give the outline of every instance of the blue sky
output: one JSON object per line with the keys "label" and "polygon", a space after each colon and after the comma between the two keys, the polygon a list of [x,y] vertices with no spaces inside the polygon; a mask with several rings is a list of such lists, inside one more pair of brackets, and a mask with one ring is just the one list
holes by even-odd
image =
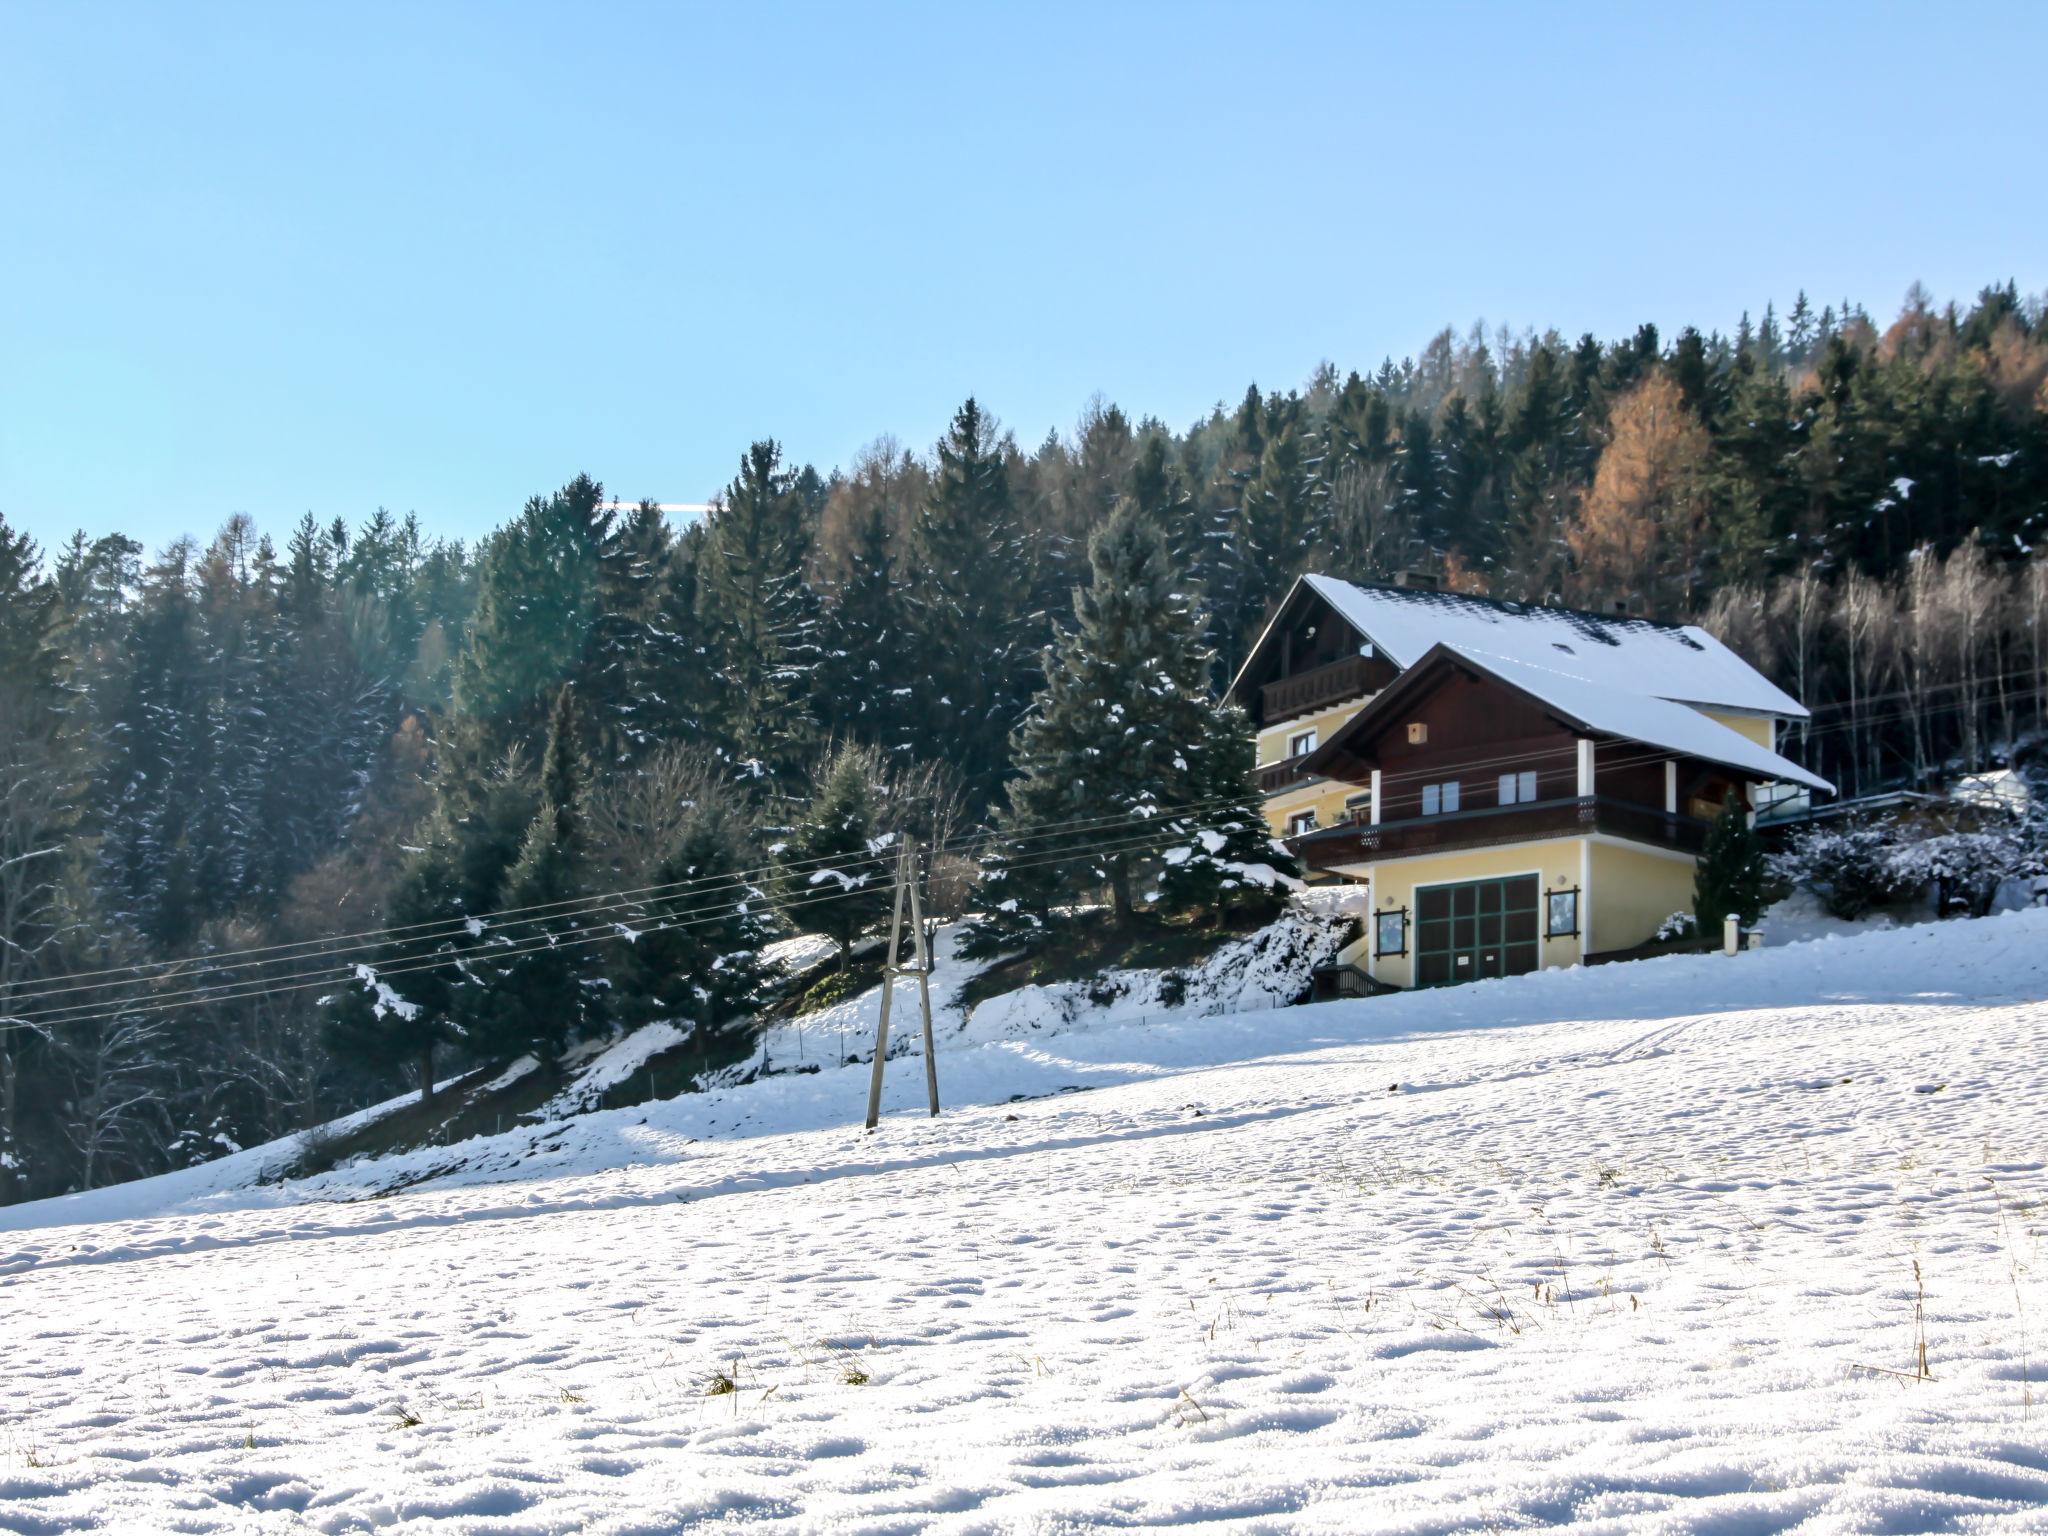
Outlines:
{"label": "blue sky", "polygon": [[1027,442],[1070,427],[1094,392],[1181,426],[1246,385],[1296,387],[1322,358],[1365,369],[1474,319],[1618,335],[1639,323],[1723,325],[1770,299],[1855,297],[1885,319],[1916,277],[1947,298],[2004,278],[2048,288],[2048,217],[2032,71],[2048,38],[2048,7],[1156,6],[90,5],[4,0],[0,30],[0,513],[52,545],[72,529],[206,537],[235,510],[278,532],[298,516],[416,510],[432,531],[472,537],[584,469],[622,496],[702,501],[758,435],[827,468],[884,432],[923,448],[971,391]]}

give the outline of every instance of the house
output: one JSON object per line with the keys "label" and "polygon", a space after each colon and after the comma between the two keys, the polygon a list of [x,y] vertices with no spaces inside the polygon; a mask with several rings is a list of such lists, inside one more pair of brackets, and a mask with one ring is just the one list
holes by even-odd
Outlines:
{"label": "house", "polygon": [[1807,712],[1711,636],[1693,626],[1494,601],[1441,591],[1363,586],[1306,575],[1276,612],[1230,689],[1254,717],[1268,818],[1316,877],[1369,885],[1370,931],[1345,957],[1378,985],[1407,987],[1518,973],[1634,949],[1654,938],[1671,913],[1691,910],[1694,865],[1711,820],[1729,793],[1751,808],[1789,785],[1828,793],[1832,786],[1776,752],[1778,726]]}

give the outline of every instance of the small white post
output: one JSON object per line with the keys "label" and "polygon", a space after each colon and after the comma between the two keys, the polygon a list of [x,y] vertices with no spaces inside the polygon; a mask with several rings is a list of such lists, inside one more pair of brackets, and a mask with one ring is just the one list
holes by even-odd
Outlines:
{"label": "small white post", "polygon": [[1370,824],[1380,825],[1382,817],[1382,771],[1375,767],[1370,774]]}
{"label": "small white post", "polygon": [[1678,765],[1676,759],[1667,759],[1665,763],[1665,809],[1668,814],[1676,814],[1678,810]]}
{"label": "small white post", "polygon": [[1577,795],[1585,799],[1595,794],[1595,742],[1588,738],[1579,738],[1577,742]]}
{"label": "small white post", "polygon": [[1726,954],[1732,957],[1738,953],[1740,920],[1738,914],[1727,914],[1724,920],[1724,949]]}

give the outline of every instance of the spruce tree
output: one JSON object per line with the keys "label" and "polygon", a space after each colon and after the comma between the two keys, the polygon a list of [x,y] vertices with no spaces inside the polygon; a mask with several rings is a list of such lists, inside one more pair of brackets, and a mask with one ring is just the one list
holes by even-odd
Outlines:
{"label": "spruce tree", "polygon": [[[448,747],[471,768],[497,760],[511,746],[534,752],[543,738],[553,704],[562,685],[589,680],[592,637],[603,612],[604,568],[614,520],[597,483],[582,475],[551,497],[533,497],[517,519],[488,540],[479,564],[474,608],[454,674],[455,720]],[[596,717],[580,716],[582,730],[610,723],[610,708]],[[601,688],[603,707],[618,703],[613,689]]]}
{"label": "spruce tree", "polygon": [[[1048,932],[1056,909],[1107,891],[1112,922],[1127,926],[1145,903],[1176,909],[1214,903],[1242,864],[1279,862],[1258,810],[1244,718],[1217,705],[1209,692],[1210,655],[1202,640],[1203,620],[1154,520],[1126,501],[1091,543],[1092,584],[1074,595],[1075,629],[1060,634],[1045,660],[1046,685],[1015,737],[1015,767],[996,851],[986,863],[977,894],[982,916],[974,947],[992,950]],[[1163,868],[1175,873],[1171,895],[1151,889],[1150,876]]]}
{"label": "spruce tree", "polygon": [[958,768],[975,807],[987,805],[1000,783],[1006,735],[1024,708],[1033,678],[1033,619],[1027,610],[1033,578],[1030,546],[1020,525],[1003,444],[995,441],[992,425],[972,398],[956,414],[946,437],[937,445],[937,463],[911,528],[911,610],[919,657],[915,702],[926,733],[928,755]]}
{"label": "spruce tree", "polygon": [[1738,794],[1731,789],[1709,830],[1696,868],[1694,896],[1696,918],[1701,935],[1718,935],[1727,916],[1734,913],[1745,928],[1760,920],[1764,907],[1767,868],[1761,841]]}
{"label": "spruce tree", "polygon": [[455,1017],[457,993],[468,983],[457,961],[476,946],[461,925],[460,870],[446,835],[434,837],[407,865],[386,912],[389,927],[411,931],[378,948],[372,960],[354,966],[354,984],[324,998],[327,1046],[339,1056],[380,1076],[408,1069],[416,1071],[422,1104],[434,1097],[436,1051],[459,1041],[464,1034]]}
{"label": "spruce tree", "polygon": [[729,807],[715,800],[700,801],[679,823],[672,842],[650,869],[650,895],[634,904],[622,920],[622,943],[603,945],[615,1018],[626,1025],[661,1020],[690,1023],[703,1044],[718,1039],[759,1000],[768,973],[759,953],[774,935],[772,908],[765,892],[748,877],[745,830]]}
{"label": "spruce tree", "polygon": [[777,896],[787,922],[798,931],[822,934],[833,939],[843,965],[854,941],[889,915],[893,892],[892,859],[886,855],[887,842],[877,836],[880,766],[872,749],[851,745],[840,748],[822,768],[814,794],[778,846]]}
{"label": "spruce tree", "polygon": [[913,701],[917,653],[906,584],[894,570],[895,544],[889,507],[879,500],[869,504],[857,525],[849,570],[827,590],[817,692],[820,713],[849,738],[875,747],[894,760],[912,755],[924,730]]}
{"label": "spruce tree", "polygon": [[578,798],[582,775],[573,693],[565,686],[557,695],[540,774],[538,807],[504,883],[499,909],[509,914],[472,967],[483,983],[474,1038],[479,1050],[500,1057],[531,1049],[545,1064],[571,1039],[596,1033],[604,1021],[600,957],[590,928],[596,919],[564,906],[583,896],[584,864]]}
{"label": "spruce tree", "polygon": [[786,793],[814,742],[807,709],[817,657],[817,603],[803,575],[809,548],[808,505],[772,441],[755,442],[741,461],[740,471],[710,515],[696,562],[698,613],[709,658],[713,714],[736,759],[741,777]]}

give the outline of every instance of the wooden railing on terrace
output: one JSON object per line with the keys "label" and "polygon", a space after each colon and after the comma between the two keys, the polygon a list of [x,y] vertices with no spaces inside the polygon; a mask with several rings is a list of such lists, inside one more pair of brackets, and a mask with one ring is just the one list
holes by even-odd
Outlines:
{"label": "wooden railing on terrace", "polygon": [[1589,796],[1474,809],[1371,825],[1361,814],[1350,822],[1294,840],[1293,846],[1311,871],[1383,858],[1489,846],[1560,836],[1576,836],[1595,831],[1697,854],[1703,846],[1708,824],[1692,817],[1606,796]]}

